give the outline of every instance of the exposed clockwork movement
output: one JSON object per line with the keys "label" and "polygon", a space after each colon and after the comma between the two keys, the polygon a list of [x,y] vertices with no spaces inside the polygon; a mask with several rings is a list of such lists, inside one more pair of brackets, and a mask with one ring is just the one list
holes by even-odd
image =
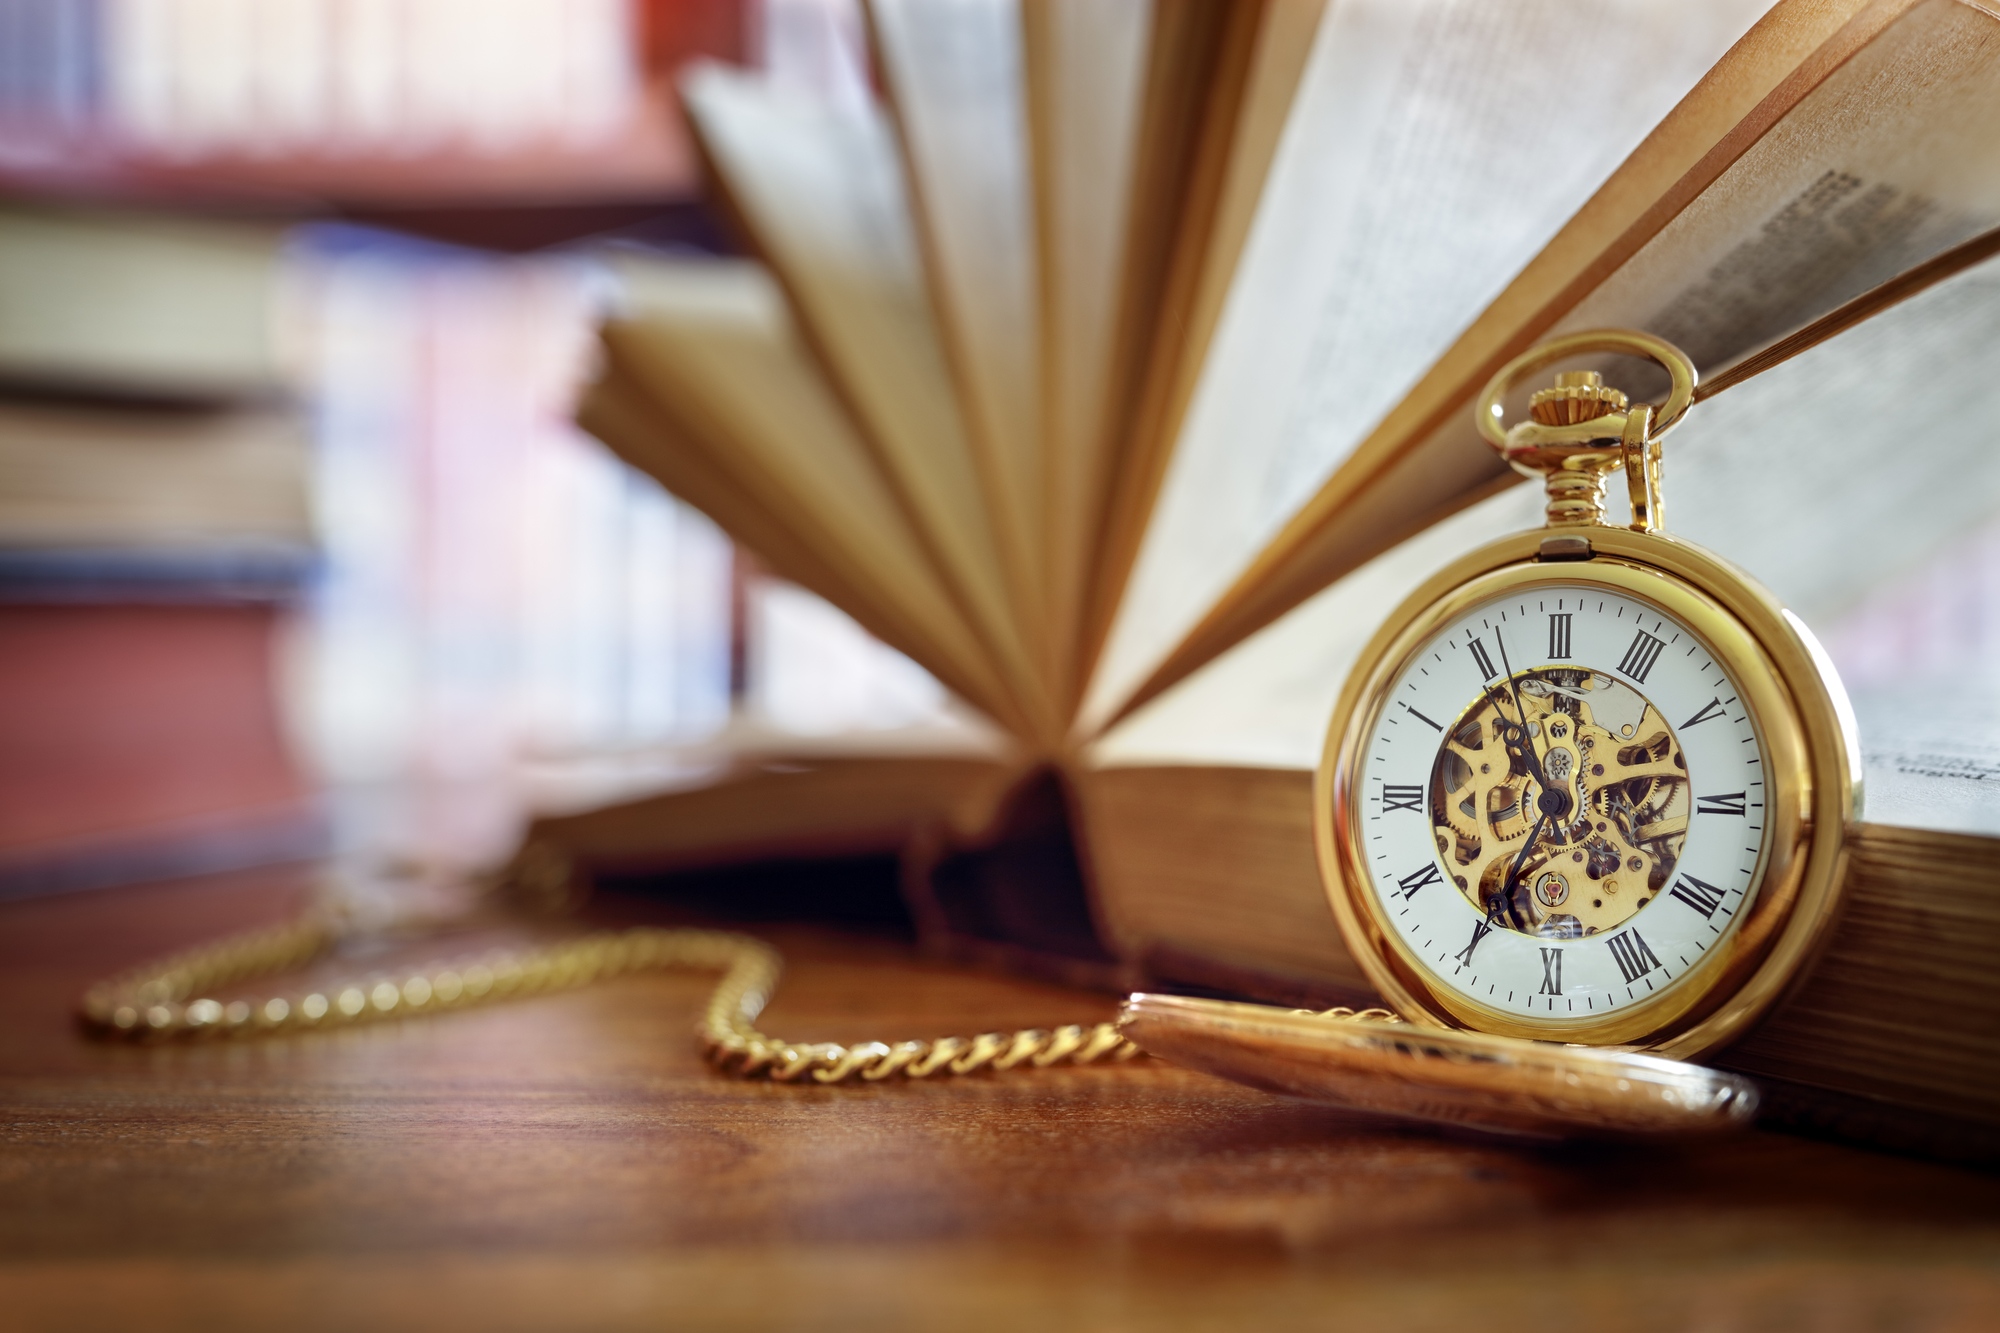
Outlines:
{"label": "exposed clockwork movement", "polygon": [[1364,748],[1361,845],[1384,916],[1430,973],[1469,1000],[1526,1016],[1603,1015],[1669,989],[1731,932],[1755,894],[1766,844],[1764,746],[1735,683],[1697,633],[1646,601],[1603,587],[1551,582],[1476,605],[1437,632],[1404,661]]}

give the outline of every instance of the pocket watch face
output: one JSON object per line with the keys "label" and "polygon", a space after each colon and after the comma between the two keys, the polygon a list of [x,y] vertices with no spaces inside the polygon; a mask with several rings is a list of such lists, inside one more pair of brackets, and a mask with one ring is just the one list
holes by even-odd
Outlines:
{"label": "pocket watch face", "polygon": [[1730,671],[1697,631],[1647,599],[1605,587],[1550,581],[1484,600],[1450,618],[1407,656],[1390,680],[1359,749],[1351,795],[1356,843],[1384,929],[1433,984],[1480,1007],[1531,1022],[1601,1019],[1653,1002],[1700,972],[1705,958],[1726,944],[1756,896],[1767,850],[1766,742]]}

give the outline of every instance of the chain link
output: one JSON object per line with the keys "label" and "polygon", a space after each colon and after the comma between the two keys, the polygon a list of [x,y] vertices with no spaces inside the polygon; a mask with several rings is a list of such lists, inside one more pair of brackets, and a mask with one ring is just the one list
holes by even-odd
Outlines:
{"label": "chain link", "polygon": [[595,933],[529,951],[494,951],[465,964],[413,973],[400,980],[381,974],[331,985],[299,996],[223,1002],[206,993],[239,981],[297,969],[333,947],[347,933],[336,914],[313,912],[283,926],[245,932],[156,961],[91,987],[80,1005],[85,1025],[101,1036],[159,1040],[299,1031],[458,1009],[489,1002],[575,988],[602,979],[646,971],[699,970],[722,972],[697,1028],[698,1049],[717,1070],[740,1077],[828,1084],[1117,1062],[1142,1053],[1109,1023],[891,1043],[791,1043],[763,1034],[754,1024],[774,992],[783,964],[776,949],[750,936],[718,931],[646,927]]}

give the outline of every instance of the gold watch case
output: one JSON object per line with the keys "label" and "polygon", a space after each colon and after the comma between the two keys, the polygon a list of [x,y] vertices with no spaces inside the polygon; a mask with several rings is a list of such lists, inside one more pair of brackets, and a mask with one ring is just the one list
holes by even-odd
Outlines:
{"label": "gold watch case", "polygon": [[[1489,382],[1474,415],[1480,432],[1516,470],[1545,482],[1548,527],[1504,538],[1464,557],[1429,580],[1392,613],[1359,658],[1333,714],[1315,786],[1315,842],[1323,878],[1345,940],[1373,982],[1406,1019],[1428,1026],[1597,1047],[1624,1047],[1680,1060],[1698,1057],[1738,1037],[1802,977],[1834,920],[1845,876],[1847,834],[1858,813],[1860,770],[1854,720],[1836,672],[1808,629],[1750,576],[1714,554],[1662,532],[1660,437],[1693,405],[1696,369],[1680,349],[1647,334],[1607,329],[1559,337],[1513,360]],[[1678,983],[1619,1010],[1538,1020],[1491,1008],[1445,986],[1388,923],[1361,853],[1359,755],[1406,663],[1445,623],[1489,599],[1546,585],[1594,586],[1650,605],[1703,639],[1736,688],[1761,740],[1768,828],[1746,913]],[[1519,378],[1558,362],[1606,352],[1652,359],[1668,372],[1672,388],[1662,406],[1634,405],[1593,372],[1568,372],[1530,398],[1532,419],[1504,428],[1502,400]],[[1604,491],[1611,473],[1625,472],[1633,520],[1627,528],[1606,523]]]}
{"label": "gold watch case", "polygon": [[[1428,1026],[1594,1046],[1620,1046],[1678,1059],[1694,1058],[1734,1039],[1775,1003],[1804,971],[1833,921],[1844,877],[1846,835],[1859,807],[1857,750],[1851,713],[1832,667],[1808,630],[1750,577],[1703,549],[1663,534],[1597,526],[1520,533],[1475,551],[1434,576],[1392,614],[1363,652],[1332,717],[1314,792],[1315,841],[1323,878],[1344,939],[1375,986],[1407,1020]],[[1601,587],[1651,604],[1701,635],[1731,676],[1763,739],[1770,829],[1750,910],[1732,932],[1679,984],[1626,1009],[1575,1019],[1531,1020],[1484,1006],[1442,985],[1395,931],[1370,886],[1363,854],[1357,760],[1405,663],[1442,625],[1490,598],[1557,583]]]}

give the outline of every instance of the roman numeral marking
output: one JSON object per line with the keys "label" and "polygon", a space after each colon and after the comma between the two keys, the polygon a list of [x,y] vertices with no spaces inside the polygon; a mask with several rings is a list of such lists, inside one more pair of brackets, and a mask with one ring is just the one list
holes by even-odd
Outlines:
{"label": "roman numeral marking", "polygon": [[1423,790],[1419,785],[1383,785],[1381,794],[1383,814],[1398,810],[1405,810],[1421,813],[1421,805]]}
{"label": "roman numeral marking", "polygon": [[1549,613],[1549,642],[1548,657],[1552,659],[1568,659],[1571,655],[1571,633],[1572,613]]}
{"label": "roman numeral marking", "polygon": [[1680,726],[1683,731],[1705,721],[1724,715],[1724,706],[1718,697],[1713,698],[1695,715]]}
{"label": "roman numeral marking", "polygon": [[1723,891],[1693,876],[1682,874],[1671,891],[1671,896],[1687,905],[1706,919],[1711,919],[1723,899]]}
{"label": "roman numeral marking", "polygon": [[1468,646],[1477,667],[1482,672],[1482,680],[1491,681],[1497,673],[1482,640],[1475,637],[1470,641]]}
{"label": "roman numeral marking", "polygon": [[1643,631],[1639,631],[1621,661],[1618,670],[1633,680],[1643,684],[1665,645],[1662,641]]}
{"label": "roman numeral marking", "polygon": [[1544,975],[1539,995],[1558,996],[1563,995],[1562,984],[1562,949],[1543,947],[1541,951]]}
{"label": "roman numeral marking", "polygon": [[1441,881],[1441,875],[1435,863],[1429,863],[1419,870],[1399,879],[1398,883],[1406,900],[1413,898],[1417,891],[1429,884]]}
{"label": "roman numeral marking", "polygon": [[1636,930],[1630,929],[1608,940],[1608,946],[1626,982],[1631,984],[1662,965]]}
{"label": "roman numeral marking", "polygon": [[1430,726],[1435,730],[1442,732],[1442,726],[1431,718],[1406,704],[1404,704],[1405,710],[1414,717]]}
{"label": "roman numeral marking", "polygon": [[1484,920],[1475,922],[1470,942],[1455,958],[1463,966],[1470,967],[1473,955],[1479,943],[1490,933],[1492,926]]}
{"label": "roman numeral marking", "polygon": [[1719,814],[1746,817],[1746,792],[1738,792],[1697,797],[1697,814]]}

